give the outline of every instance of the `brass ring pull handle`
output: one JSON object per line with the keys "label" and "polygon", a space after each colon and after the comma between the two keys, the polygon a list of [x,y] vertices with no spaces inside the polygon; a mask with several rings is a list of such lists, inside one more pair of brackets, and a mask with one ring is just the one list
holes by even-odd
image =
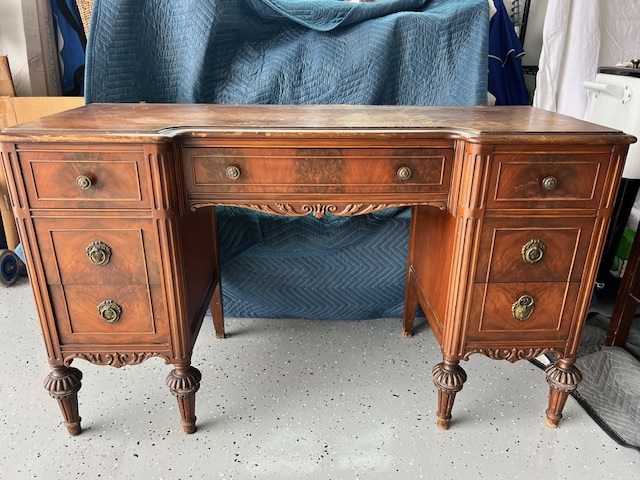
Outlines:
{"label": "brass ring pull handle", "polygon": [[115,324],[120,320],[122,313],[122,307],[114,301],[110,300],[105,300],[98,305],[97,309],[100,316],[106,323]]}
{"label": "brass ring pull handle", "polygon": [[544,190],[549,191],[553,190],[557,186],[558,182],[556,177],[552,176],[548,176],[543,179],[541,183]]}
{"label": "brass ring pull handle", "polygon": [[76,183],[81,189],[85,190],[90,189],[92,185],[92,181],[88,176],[84,175],[79,175],[76,179]]}
{"label": "brass ring pull handle", "polygon": [[538,239],[532,239],[523,246],[521,251],[523,260],[527,263],[532,264],[539,262],[542,258],[546,250],[546,246],[543,242]]}
{"label": "brass ring pull handle", "polygon": [[235,180],[239,178],[241,173],[239,168],[236,166],[230,166],[226,168],[226,172],[225,172],[227,177],[232,180]]}
{"label": "brass ring pull handle", "polygon": [[86,248],[86,252],[90,260],[94,265],[99,266],[104,266],[108,264],[110,260],[111,254],[111,248],[103,242],[98,241],[94,241]]}
{"label": "brass ring pull handle", "polygon": [[397,176],[400,180],[405,181],[409,179],[411,177],[412,173],[411,169],[409,167],[403,166],[404,167],[400,167],[397,171]]}
{"label": "brass ring pull handle", "polygon": [[534,311],[535,305],[533,297],[525,294],[520,297],[512,306],[512,313],[514,318],[519,321],[524,321],[528,319]]}

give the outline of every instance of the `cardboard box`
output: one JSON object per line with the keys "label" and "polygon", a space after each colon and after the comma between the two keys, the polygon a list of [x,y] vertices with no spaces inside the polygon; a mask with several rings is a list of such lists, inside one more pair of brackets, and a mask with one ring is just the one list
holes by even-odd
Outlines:
{"label": "cardboard box", "polygon": [[[80,97],[6,97],[0,97],[0,129],[52,114],[78,107],[84,105],[84,98]],[[15,225],[3,170],[0,167],[0,213],[7,243],[9,249],[13,251],[19,242]]]}
{"label": "cardboard box", "polygon": [[0,97],[0,130],[4,128],[48,115],[72,109],[84,105],[84,97]]}
{"label": "cardboard box", "polygon": [[0,96],[15,96],[15,91],[10,70],[7,56],[0,56]]}

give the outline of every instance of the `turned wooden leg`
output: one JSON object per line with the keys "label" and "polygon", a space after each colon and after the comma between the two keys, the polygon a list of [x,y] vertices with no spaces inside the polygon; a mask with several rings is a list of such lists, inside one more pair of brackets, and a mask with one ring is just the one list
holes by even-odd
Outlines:
{"label": "turned wooden leg", "polygon": [[560,359],[554,364],[548,366],[545,371],[550,388],[548,408],[546,411],[546,424],[552,428],[556,428],[562,416],[562,412],[569,394],[576,389],[582,378],[582,374],[574,365],[575,359]]}
{"label": "turned wooden leg", "polygon": [[166,383],[172,393],[177,399],[180,411],[182,425],[185,433],[190,434],[196,432],[195,399],[196,393],[200,386],[201,372],[188,363],[184,365],[175,365],[175,368],[167,375]]}
{"label": "turned wooden leg", "polygon": [[432,371],[433,381],[438,390],[438,399],[437,422],[439,428],[443,430],[448,430],[451,418],[451,413],[456,394],[463,388],[463,385],[467,378],[466,372],[460,367],[458,360],[450,360],[445,358],[443,362],[435,366]]}
{"label": "turned wooden leg", "polygon": [[74,367],[56,366],[52,366],[52,372],[46,378],[44,382],[44,386],[52,397],[56,399],[63,415],[65,425],[70,435],[73,436],[78,435],[81,431],[77,394],[81,387],[82,372]]}
{"label": "turned wooden leg", "polygon": [[402,329],[402,336],[407,338],[412,336],[412,331],[418,304],[418,297],[416,291],[410,283],[409,275],[407,275],[404,298],[403,322]]}
{"label": "turned wooden leg", "polygon": [[215,333],[216,338],[221,339],[225,338],[225,333],[222,298],[221,279],[218,273],[218,280],[210,304],[210,308],[212,315]]}

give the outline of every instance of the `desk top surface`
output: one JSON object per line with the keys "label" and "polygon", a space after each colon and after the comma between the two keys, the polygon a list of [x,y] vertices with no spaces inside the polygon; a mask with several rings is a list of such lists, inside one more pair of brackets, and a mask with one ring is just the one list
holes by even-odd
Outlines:
{"label": "desk top surface", "polygon": [[584,141],[584,135],[593,143],[632,143],[636,139],[619,131],[551,112],[526,106],[504,107],[363,106],[353,105],[267,105],[141,104],[93,104],[52,115],[11,127],[0,132],[0,141],[21,142],[39,141],[64,142],[90,141],[163,142],[177,136],[203,137],[229,135],[282,137],[303,134],[310,137],[378,135],[382,133],[389,135],[459,138],[481,143],[516,137],[525,142],[533,141],[547,143]]}

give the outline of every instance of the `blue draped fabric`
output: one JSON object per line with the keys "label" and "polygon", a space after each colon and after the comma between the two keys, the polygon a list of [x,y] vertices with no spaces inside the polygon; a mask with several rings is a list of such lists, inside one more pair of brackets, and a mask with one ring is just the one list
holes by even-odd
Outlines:
{"label": "blue draped fabric", "polygon": [[84,77],[85,53],[86,39],[80,16],[75,0],[50,0],[56,34],[59,61],[62,79],[61,91],[64,96],[84,96]]}
{"label": "blue draped fabric", "polygon": [[[272,4],[274,0],[96,0],[87,50],[86,79],[86,102],[251,103],[280,103],[284,104],[317,103],[455,105],[472,105],[486,102],[487,80],[488,5],[485,0],[434,0],[426,2],[416,10],[402,11],[335,28],[327,32],[310,29],[282,14],[276,19],[263,17]],[[319,7],[326,4],[356,6],[358,11],[397,3],[392,0],[373,3],[353,4],[336,0],[318,0],[305,3]]]}
{"label": "blue draped fabric", "polygon": [[529,98],[522,69],[521,58],[525,53],[522,44],[515,32],[513,25],[502,0],[495,2],[497,12],[491,20],[490,25],[488,91],[496,97],[496,105],[529,105]]}
{"label": "blue draped fabric", "polygon": [[262,18],[272,20],[287,18],[308,28],[319,31],[329,31],[341,26],[345,26],[356,23],[360,23],[367,20],[405,11],[417,11],[426,4],[429,0],[380,0],[374,3],[353,3],[344,1],[328,0],[313,1],[305,0],[247,0]]}
{"label": "blue draped fabric", "polygon": [[[487,101],[488,6],[486,0],[388,0],[359,4],[328,0],[96,0],[87,50],[86,102],[104,102],[338,104],[476,105]],[[230,316],[352,319],[399,316],[402,308],[409,216],[407,209],[353,218],[288,218],[229,208],[218,208],[225,313]]]}

